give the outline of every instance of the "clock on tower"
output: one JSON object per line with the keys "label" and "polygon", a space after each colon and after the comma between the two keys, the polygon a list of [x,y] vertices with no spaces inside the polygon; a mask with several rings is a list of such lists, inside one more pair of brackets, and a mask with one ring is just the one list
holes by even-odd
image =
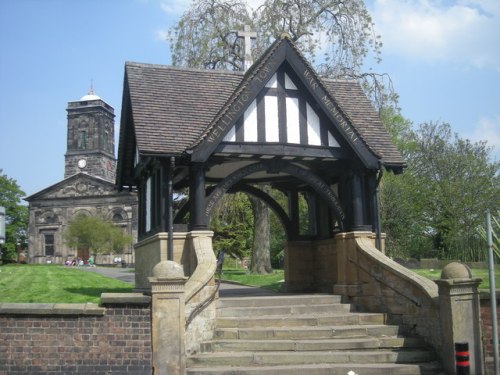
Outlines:
{"label": "clock on tower", "polygon": [[68,103],[67,111],[68,115],[67,132],[67,150],[65,156],[65,178],[83,172],[113,182],[115,181],[116,161],[114,153],[114,109],[93,92],[92,88],[89,93],[81,98],[80,100]]}

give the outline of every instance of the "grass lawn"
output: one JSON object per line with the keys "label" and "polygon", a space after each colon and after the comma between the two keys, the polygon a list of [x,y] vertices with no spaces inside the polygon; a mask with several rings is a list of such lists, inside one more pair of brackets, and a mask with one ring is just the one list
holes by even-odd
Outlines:
{"label": "grass lawn", "polygon": [[[130,284],[94,273],[85,268],[69,267],[57,265],[21,265],[10,264],[0,266],[0,302],[77,303],[99,303],[101,293],[108,292],[131,292],[133,288]],[[223,269],[222,280],[237,282],[246,285],[255,286],[278,291],[284,278],[284,270],[276,270],[272,273],[267,275],[252,274],[242,269]],[[483,278],[480,289],[489,289],[488,270],[482,269],[472,269],[473,277]],[[413,271],[432,280],[439,279],[441,274],[441,270],[418,269]],[[496,287],[500,290],[500,270],[497,266],[495,273]]]}
{"label": "grass lawn", "polygon": [[[264,275],[259,275],[250,273],[242,269],[224,269],[222,275],[222,280],[237,282],[241,284],[260,287],[277,291],[279,291],[281,286],[281,281],[284,280],[284,270],[274,270],[272,274]],[[473,277],[481,278],[482,281],[479,287],[481,289],[489,289],[489,278],[487,269],[472,269]],[[432,280],[440,279],[441,274],[441,270],[415,269],[413,271]],[[497,289],[500,289],[500,270],[497,266],[495,270],[495,285]]]}
{"label": "grass lawn", "polygon": [[255,286],[273,290],[277,291],[281,288],[281,283],[284,279],[284,270],[274,270],[273,273],[265,275],[261,275],[249,273],[243,269],[223,269],[221,280],[237,282],[244,285]]}
{"label": "grass lawn", "polygon": [[111,279],[92,272],[88,272],[86,268],[68,267],[57,265],[25,265],[10,264],[0,266],[0,302],[16,302],[59,303],[99,303],[101,292],[132,292],[133,286],[119,280]]}
{"label": "grass lawn", "polygon": [[[477,278],[481,278],[482,280],[481,284],[479,285],[479,289],[489,289],[489,274],[488,269],[471,269],[473,277]],[[415,269],[411,270],[422,276],[426,277],[432,280],[440,279],[442,270],[438,269],[431,269],[433,270],[425,269]],[[500,289],[500,269],[497,265],[495,268],[495,285],[496,289]]]}

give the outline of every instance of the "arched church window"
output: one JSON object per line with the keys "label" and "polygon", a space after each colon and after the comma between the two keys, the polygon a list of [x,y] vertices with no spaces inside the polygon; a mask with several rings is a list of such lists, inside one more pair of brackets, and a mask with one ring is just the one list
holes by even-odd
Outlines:
{"label": "arched church window", "polygon": [[119,213],[114,213],[112,218],[114,222],[119,222],[123,220],[123,218],[121,214]]}

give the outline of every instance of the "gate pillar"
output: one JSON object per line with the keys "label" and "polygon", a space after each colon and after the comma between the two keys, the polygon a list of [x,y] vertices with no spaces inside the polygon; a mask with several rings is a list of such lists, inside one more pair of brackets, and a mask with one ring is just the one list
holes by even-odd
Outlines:
{"label": "gate pillar", "polygon": [[185,340],[185,298],[184,294],[186,279],[182,268],[179,264],[172,261],[162,261],[153,268],[153,276],[149,278],[151,286],[152,300],[152,311],[151,328],[152,348],[153,356],[152,360],[153,370],[153,375],[184,375],[186,367]]}

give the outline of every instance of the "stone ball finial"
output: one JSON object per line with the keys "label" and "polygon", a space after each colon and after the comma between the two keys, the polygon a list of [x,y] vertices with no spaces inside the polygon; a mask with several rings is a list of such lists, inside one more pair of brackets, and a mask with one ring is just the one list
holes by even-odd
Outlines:
{"label": "stone ball finial", "polygon": [[444,267],[441,274],[441,279],[472,279],[472,274],[470,268],[466,265],[461,263],[455,262],[451,262]]}
{"label": "stone ball finial", "polygon": [[162,261],[154,266],[152,272],[154,277],[158,279],[177,279],[185,277],[183,267],[179,264],[173,261]]}

